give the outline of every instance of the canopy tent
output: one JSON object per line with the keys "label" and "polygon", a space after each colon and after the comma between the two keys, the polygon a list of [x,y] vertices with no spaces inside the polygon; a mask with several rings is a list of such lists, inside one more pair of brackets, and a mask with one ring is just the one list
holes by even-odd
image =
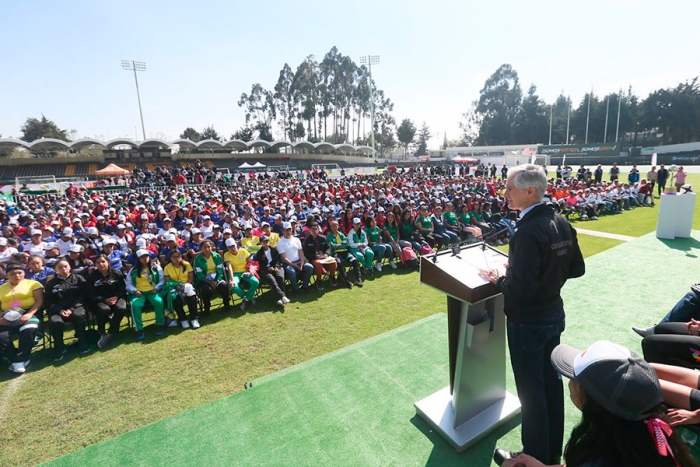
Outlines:
{"label": "canopy tent", "polygon": [[264,168],[267,166],[260,162],[256,162],[252,167],[253,168]]}
{"label": "canopy tent", "polygon": [[108,166],[103,169],[95,171],[95,175],[106,176],[123,175],[127,175],[131,173],[130,171],[122,168],[111,162]]}
{"label": "canopy tent", "polygon": [[468,162],[478,162],[478,159],[471,158],[465,157],[458,157],[454,159],[453,158],[453,162],[459,163]]}
{"label": "canopy tent", "polygon": [[254,167],[246,162],[245,162],[239,166],[238,169],[248,169]]}

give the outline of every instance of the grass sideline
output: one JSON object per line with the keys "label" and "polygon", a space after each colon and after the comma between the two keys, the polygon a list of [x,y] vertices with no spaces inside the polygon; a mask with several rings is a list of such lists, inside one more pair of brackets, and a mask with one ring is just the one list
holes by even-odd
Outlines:
{"label": "grass sideline", "polygon": [[[116,344],[104,352],[94,351],[84,358],[71,354],[60,366],[54,366],[43,352],[33,354],[29,373],[17,379],[3,369],[0,373],[0,466],[35,465],[241,390],[246,382],[346,346],[444,310],[444,295],[425,287],[417,287],[417,274],[399,270],[395,273],[387,269],[381,276],[368,279],[363,289],[327,289],[324,295],[314,292],[292,302],[283,313],[268,292],[246,315],[237,310],[229,316],[215,310],[199,331],[168,330],[162,338],[156,339],[148,326],[146,342],[135,343],[131,332],[123,333]],[[655,229],[657,208],[639,208],[621,215],[604,217],[599,221],[575,222],[577,228],[594,230],[599,225],[609,232],[638,237]],[[580,234],[580,245],[586,257],[617,245],[620,241]],[[698,186],[700,175],[691,174],[688,182]],[[694,228],[700,227],[700,214],[697,205]],[[185,442],[174,438],[173,443]]]}

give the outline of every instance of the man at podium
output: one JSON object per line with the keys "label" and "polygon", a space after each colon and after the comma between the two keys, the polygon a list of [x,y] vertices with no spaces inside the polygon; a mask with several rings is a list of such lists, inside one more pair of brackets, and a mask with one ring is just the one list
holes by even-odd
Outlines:
{"label": "man at podium", "polygon": [[[507,338],[518,395],[521,403],[523,452],[548,465],[559,464],[562,453],[564,422],[564,398],[561,378],[552,366],[550,359],[551,352],[560,342],[560,336],[565,326],[565,314],[560,291],[567,279],[583,276],[585,265],[577,240],[576,232],[566,219],[555,212],[553,205],[541,202],[548,185],[546,176],[539,166],[527,164],[509,169],[505,194],[510,209],[520,211],[515,234],[510,242],[508,264],[504,274],[495,269],[481,272],[483,276],[498,286],[504,297],[504,311],[507,318]],[[494,459],[499,466],[506,459],[514,457],[521,453],[496,449]]]}

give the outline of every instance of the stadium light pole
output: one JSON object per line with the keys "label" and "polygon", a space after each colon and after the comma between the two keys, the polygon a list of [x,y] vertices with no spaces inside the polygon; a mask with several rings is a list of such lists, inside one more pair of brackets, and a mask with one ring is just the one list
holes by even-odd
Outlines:
{"label": "stadium light pole", "polygon": [[133,71],[136,85],[137,95],[141,122],[142,126],[143,137],[144,141],[146,139],[145,128],[140,98],[139,85],[138,87],[137,71],[146,71],[146,63],[141,61],[127,60],[122,60],[122,67],[124,70]]}
{"label": "stadium light pole", "polygon": [[375,145],[374,126],[374,107],[373,103],[372,68],[372,64],[378,64],[380,61],[380,55],[368,55],[360,57],[360,63],[363,65],[368,65],[369,75],[370,102],[371,126],[371,136],[372,148],[376,151]]}
{"label": "stadium light pole", "polygon": [[588,106],[587,117],[586,121],[586,125],[585,144],[589,143],[588,142],[588,135],[589,125],[590,111],[592,95],[593,90],[589,93]]}

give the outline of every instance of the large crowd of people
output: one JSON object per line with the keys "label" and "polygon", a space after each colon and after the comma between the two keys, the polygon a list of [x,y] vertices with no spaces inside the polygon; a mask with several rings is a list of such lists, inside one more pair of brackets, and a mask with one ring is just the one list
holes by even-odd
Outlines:
{"label": "large crowd of people", "polygon": [[[0,199],[0,355],[9,361],[12,373],[26,373],[32,350],[45,326],[51,337],[54,361],[61,361],[66,354],[64,327],[72,324],[78,353],[90,353],[89,328],[96,322],[97,348],[106,349],[120,332],[125,317],[130,313],[136,341],[146,339],[142,314],[147,305],[155,312],[154,336],[160,336],[170,327],[197,329],[210,313],[214,296],[220,297],[224,314],[237,305],[243,312],[255,306],[262,284],[267,284],[280,308],[304,293],[319,293],[335,287],[361,288],[365,277],[415,265],[415,258],[443,248],[481,240],[495,244],[508,243],[516,231],[516,211],[530,187],[508,179],[508,170],[491,165],[470,170],[464,166],[438,165],[386,171],[380,175],[330,177],[321,170],[286,173],[241,174],[225,178],[199,165],[190,184],[170,183],[179,174],[161,170],[155,179],[135,170],[127,187],[88,191],[72,185],[65,193],[17,194],[15,202]],[[598,395],[598,387],[623,384],[587,378],[579,362],[586,353],[557,347],[552,355],[556,371],[570,378],[572,400],[583,412],[582,424],[575,429],[564,456],[575,465],[609,465],[592,463],[591,452],[600,460],[618,459],[631,441],[640,447],[636,457],[655,459],[652,465],[696,465],[675,435],[671,435],[669,425],[697,423],[700,411],[697,373],[681,367],[697,365],[697,354],[680,360],[650,358],[651,366],[624,348],[605,342],[592,345],[612,363],[595,371],[621,376],[611,369],[632,365],[640,375],[638,389],[629,389],[614,400]],[[654,203],[654,188],[664,168],[641,181],[634,166],[627,184],[619,182],[619,171],[611,170],[609,182],[582,166],[577,175],[558,167],[540,200],[549,202],[543,209],[590,218]],[[677,324],[682,333],[697,334],[700,326],[695,287],[691,299],[683,299],[665,321],[688,321],[635,330],[645,337],[645,355],[666,325]],[[529,454],[497,450],[496,461],[505,465],[543,465]],[[610,428],[631,433],[627,438],[602,439]],[[664,445],[658,449],[644,437],[650,422],[655,430],[651,439]],[[677,407],[667,416],[661,402]],[[643,391],[647,398],[633,397],[632,390]],[[561,451],[543,457],[557,461]],[[504,287],[505,278],[488,278]],[[589,433],[581,430],[588,426],[597,428]],[[683,340],[682,346],[700,344]],[[593,359],[590,368],[602,361]]]}
{"label": "large crowd of people", "polygon": [[[265,173],[241,173],[224,178],[198,161],[188,170],[186,184],[179,183],[185,174],[160,167],[151,175],[135,169],[126,186],[110,191],[88,191],[72,185],[66,192],[41,195],[17,194],[16,202],[0,201],[0,280],[11,282],[10,270],[23,272],[23,281],[33,281],[24,294],[27,303],[12,299],[2,300],[2,312],[14,310],[22,315],[19,331],[36,333],[45,313],[56,359],[63,358],[63,326],[72,322],[80,351],[90,351],[84,330],[94,315],[99,333],[98,347],[105,348],[118,332],[123,317],[130,312],[138,341],[145,338],[142,315],[145,306],[155,310],[157,336],[170,326],[199,329],[201,317],[209,316],[213,297],[220,297],[226,312],[236,303],[243,311],[255,306],[261,283],[269,286],[279,306],[285,306],[299,294],[325,290],[329,286],[362,287],[365,277],[416,263],[410,259],[459,243],[483,240],[493,244],[507,243],[514,232],[516,213],[509,210],[504,194],[507,169],[490,166],[431,165],[389,170],[377,175],[329,177],[324,170]],[[603,199],[595,208],[613,204],[624,209],[625,189],[615,181],[601,186],[574,178],[552,177],[547,195],[562,211],[571,208],[568,198],[576,191],[596,190]],[[24,346],[17,354],[3,346],[3,352],[17,371],[28,356]],[[0,325],[12,328],[4,317]]]}

